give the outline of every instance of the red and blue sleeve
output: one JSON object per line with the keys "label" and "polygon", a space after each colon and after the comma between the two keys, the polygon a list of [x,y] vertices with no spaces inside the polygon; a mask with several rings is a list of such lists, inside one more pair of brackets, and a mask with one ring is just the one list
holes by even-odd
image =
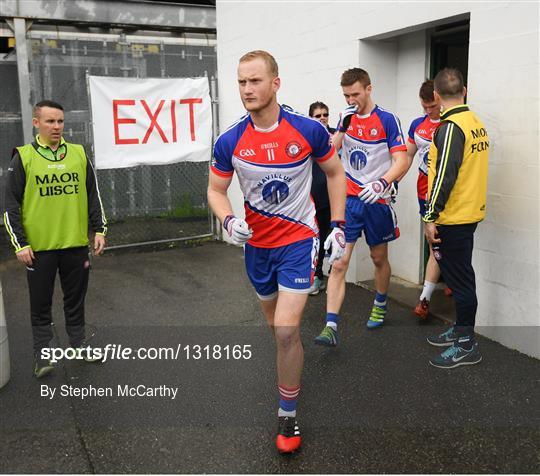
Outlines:
{"label": "red and blue sleeve", "polygon": [[232,176],[234,171],[232,163],[232,152],[225,142],[223,135],[217,139],[214,146],[213,156],[211,164],[211,171],[215,174],[219,176],[224,178],[228,178]]}

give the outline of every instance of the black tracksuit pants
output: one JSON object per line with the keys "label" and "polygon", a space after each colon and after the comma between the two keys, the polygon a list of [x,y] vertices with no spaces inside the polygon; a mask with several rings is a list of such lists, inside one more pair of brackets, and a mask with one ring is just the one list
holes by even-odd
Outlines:
{"label": "black tracksuit pants", "polygon": [[34,252],[35,258],[32,267],[26,269],[29,289],[34,352],[39,352],[42,348],[47,347],[53,336],[51,311],[55,280],[57,271],[59,272],[61,285],[64,296],[64,310],[66,329],[71,346],[79,346],[85,338],[85,327],[84,304],[88,283],[90,263],[87,247],[73,248],[58,250]]}
{"label": "black tracksuit pants", "polygon": [[456,309],[456,317],[455,330],[462,335],[474,335],[474,329],[477,306],[475,275],[472,265],[472,256],[474,241],[474,233],[477,227],[477,223],[458,225],[437,225],[438,236],[442,242],[433,246],[434,255],[438,263],[445,282],[452,291]]}
{"label": "black tracksuit pants", "polygon": [[325,255],[326,251],[324,248],[324,243],[330,232],[330,227],[331,211],[329,207],[324,208],[316,210],[316,218],[318,223],[319,231],[319,249],[318,260],[316,269],[315,274],[320,280],[324,279],[323,268],[323,262]]}

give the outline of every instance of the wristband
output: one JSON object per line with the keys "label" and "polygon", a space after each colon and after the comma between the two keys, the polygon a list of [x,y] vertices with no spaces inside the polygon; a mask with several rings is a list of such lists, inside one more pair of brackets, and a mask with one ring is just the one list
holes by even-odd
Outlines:
{"label": "wristband", "polygon": [[339,228],[343,230],[345,227],[345,220],[337,220],[335,221],[331,221],[330,223],[330,227],[333,228]]}
{"label": "wristband", "polygon": [[226,230],[227,228],[227,226],[230,221],[231,220],[235,218],[236,217],[232,214],[230,214],[225,217],[223,221],[223,226]]}

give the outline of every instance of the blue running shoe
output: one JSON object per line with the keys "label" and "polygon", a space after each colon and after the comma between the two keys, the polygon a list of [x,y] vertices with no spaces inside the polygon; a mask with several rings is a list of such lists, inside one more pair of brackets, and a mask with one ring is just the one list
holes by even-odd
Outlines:
{"label": "blue running shoe", "polygon": [[382,326],[384,323],[384,319],[386,315],[386,307],[381,307],[374,305],[371,310],[371,314],[367,322],[367,328],[374,328]]}
{"label": "blue running shoe", "polygon": [[329,347],[333,347],[337,346],[338,340],[338,336],[337,331],[327,325],[323,330],[320,335],[314,339],[315,344]]}
{"label": "blue running shoe", "polygon": [[453,326],[448,329],[448,330],[441,334],[430,335],[427,339],[428,343],[432,345],[441,347],[450,346],[454,345],[457,340],[458,340],[459,336],[455,331]]}
{"label": "blue running shoe", "polygon": [[453,345],[446,350],[441,355],[429,360],[430,364],[438,368],[449,369],[464,365],[473,365],[482,361],[482,357],[479,350],[477,342],[473,342],[469,349],[464,348],[464,344],[470,343],[472,338],[466,337],[460,339]]}

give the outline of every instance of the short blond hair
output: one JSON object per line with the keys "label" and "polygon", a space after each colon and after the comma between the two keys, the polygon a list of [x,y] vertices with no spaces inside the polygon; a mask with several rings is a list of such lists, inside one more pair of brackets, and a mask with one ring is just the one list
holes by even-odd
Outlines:
{"label": "short blond hair", "polygon": [[250,61],[260,58],[266,63],[269,71],[273,77],[277,77],[279,74],[278,67],[277,63],[275,59],[271,54],[266,51],[262,50],[255,50],[249,52],[245,54],[240,58],[239,63]]}

